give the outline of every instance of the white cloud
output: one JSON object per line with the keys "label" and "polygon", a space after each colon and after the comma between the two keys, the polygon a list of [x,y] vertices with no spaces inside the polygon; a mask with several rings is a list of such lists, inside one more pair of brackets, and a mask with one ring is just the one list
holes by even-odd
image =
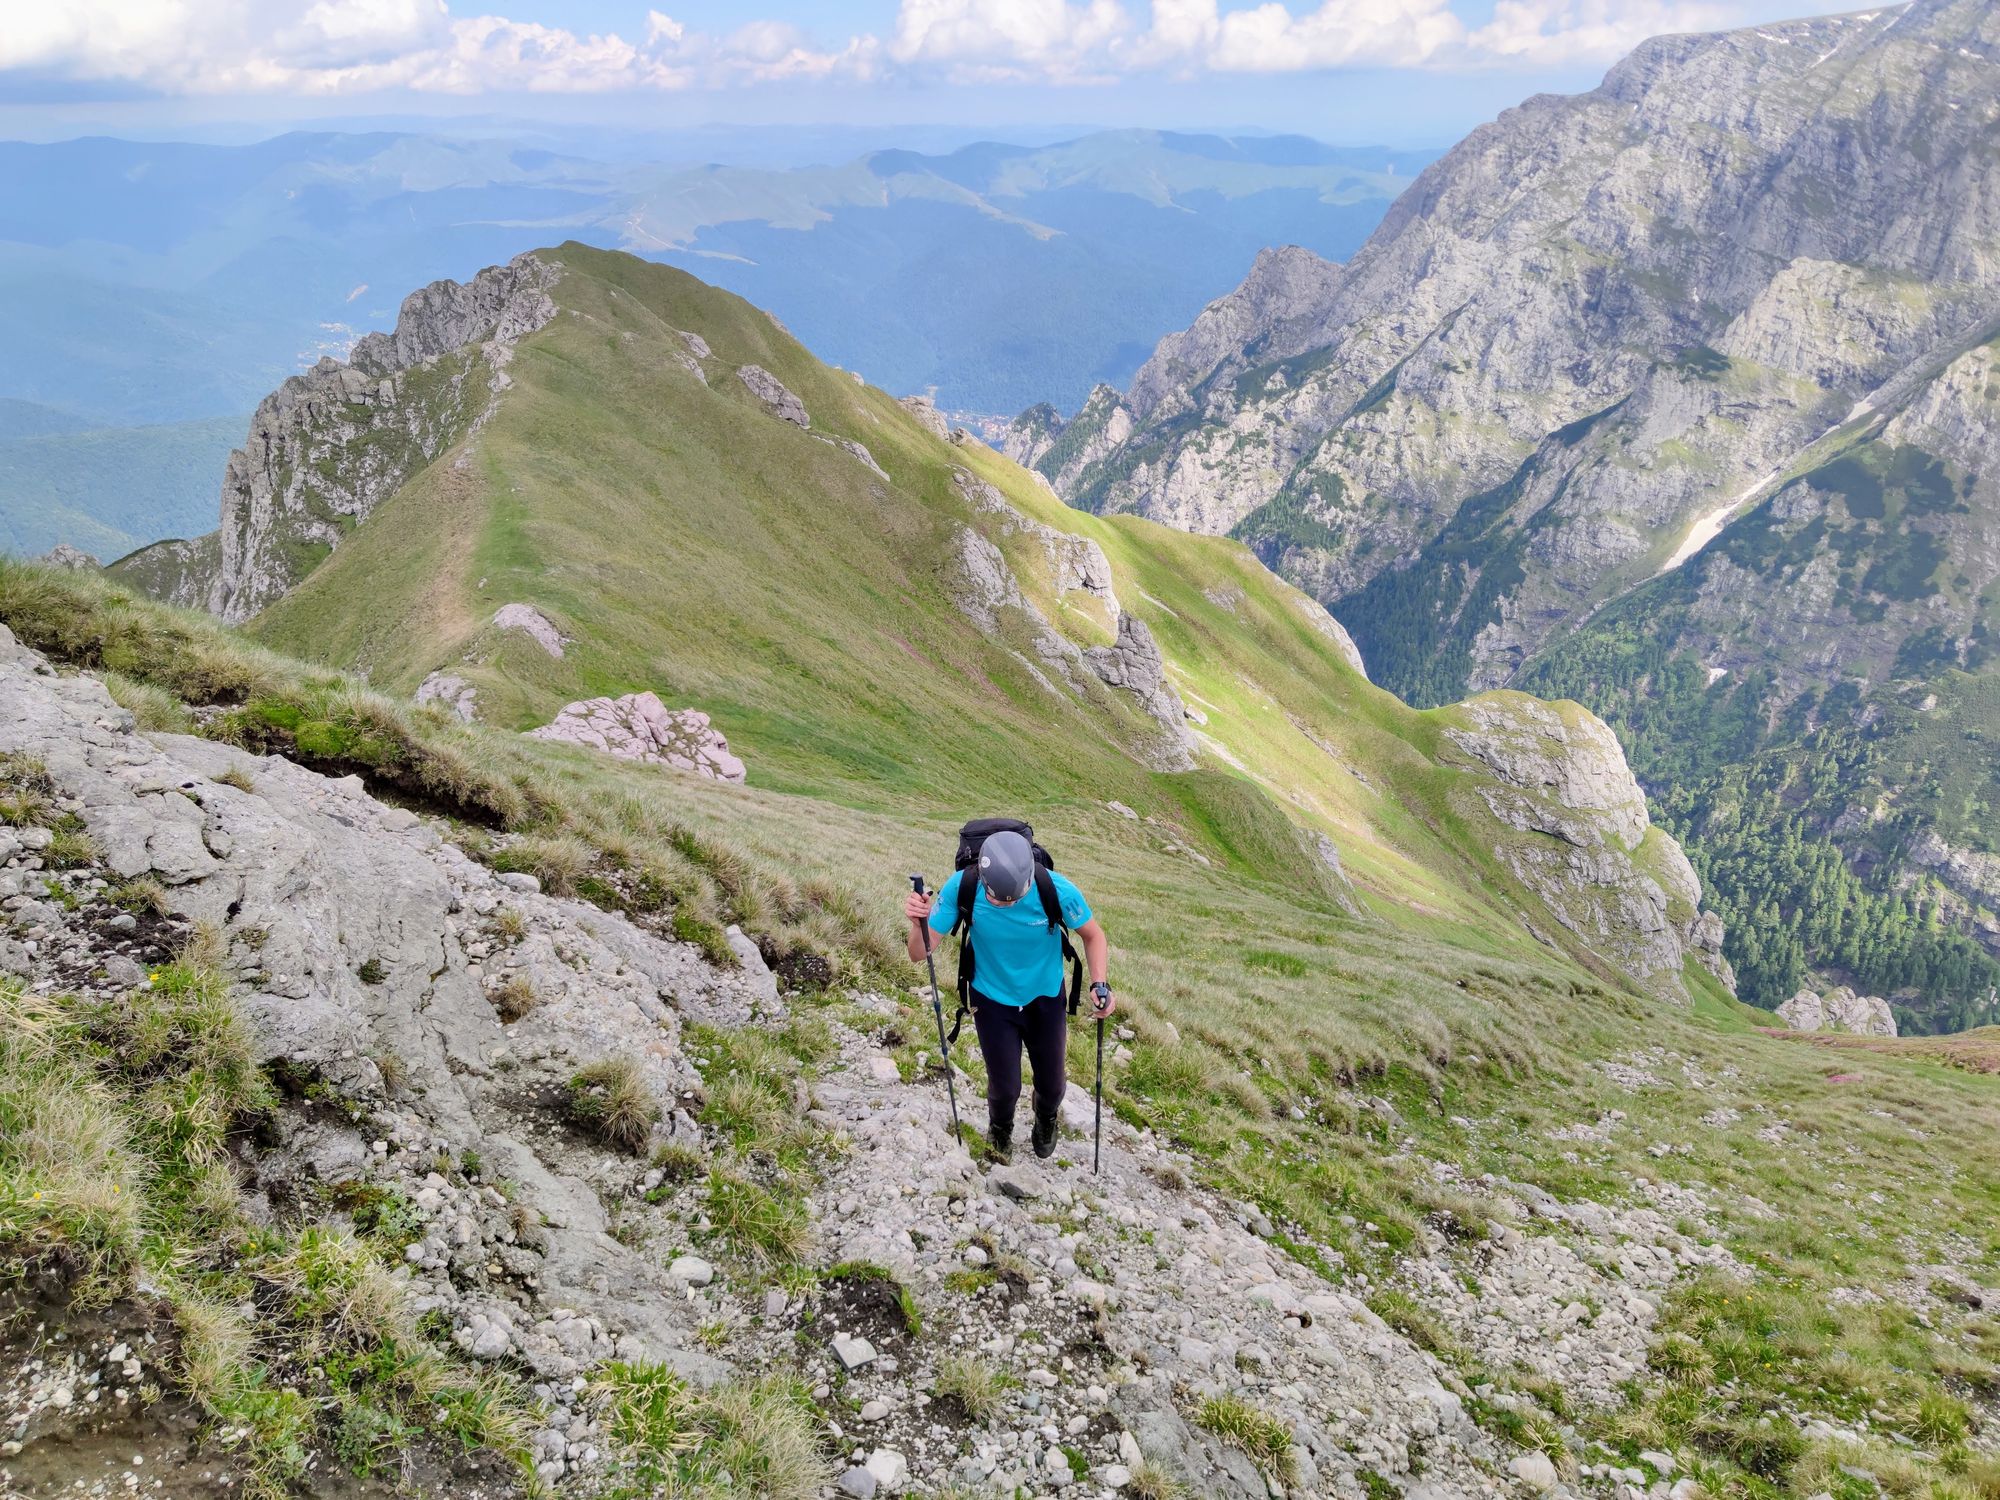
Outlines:
{"label": "white cloud", "polygon": [[1714,30],[1742,23],[1728,5],[1694,0],[1498,0],[1491,22],[1470,34],[1469,44],[1478,55],[1494,61],[1548,65],[1575,62],[1611,62],[1629,52],[1638,42],[1660,34]]}
{"label": "white cloud", "polygon": [[1132,28],[1132,20],[1119,0],[902,0],[888,51],[901,64],[944,64],[953,76],[981,81],[1023,77],[1073,82],[1100,73]]}
{"label": "white cloud", "polygon": [[453,17],[443,0],[66,0],[0,27],[0,73],[28,71],[74,81],[133,84],[177,95],[288,91],[316,95],[362,94],[391,89],[463,94],[497,91],[566,92],[682,88],[690,85],[870,73],[880,44],[863,36],[831,51],[816,50],[794,27],[757,21],[724,38],[691,31],[661,11],[648,11],[643,39],[635,43],[615,33],[592,34],[489,14]]}
{"label": "white cloud", "polygon": [[[1325,0],[1317,7],[1295,14],[1287,5],[1270,2],[1221,14],[1207,27],[1205,65],[1217,71],[1242,72],[1304,71],[1351,65],[1410,66],[1426,64],[1462,42],[1465,29],[1444,0]],[[1177,27],[1186,27],[1191,19],[1185,15],[1175,17]]]}
{"label": "white cloud", "polygon": [[1490,22],[1472,30],[1441,0],[902,0],[887,40],[865,34],[825,47],[788,23],[756,18],[725,35],[693,31],[662,11],[649,9],[637,41],[489,14],[453,16],[444,0],[23,0],[0,30],[0,73],[144,88],[176,95],[269,91],[336,96],[399,89],[472,95],[490,91],[570,92],[689,87],[927,73],[962,82],[1096,82],[1147,69],[1180,74],[1290,72],[1354,66],[1417,67],[1543,66],[1613,60],[1649,34],[1728,26],[1749,0],[1498,0]]}

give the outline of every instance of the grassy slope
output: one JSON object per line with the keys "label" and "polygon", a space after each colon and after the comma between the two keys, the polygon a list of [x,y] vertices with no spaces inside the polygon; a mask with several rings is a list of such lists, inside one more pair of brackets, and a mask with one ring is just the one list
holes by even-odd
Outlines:
{"label": "grassy slope", "polygon": [[[1073,513],[988,449],[942,445],[883,393],[821,365],[755,308],[671,269],[569,245],[560,319],[517,351],[507,401],[476,442],[470,475],[440,462],[378,511],[320,570],[252,627],[272,647],[366,671],[376,685],[406,692],[434,667],[465,672],[491,722],[526,729],[574,698],[647,689],[709,711],[749,763],[753,785],[952,821],[974,806],[1023,807],[1073,858],[1081,846],[1117,837],[1101,802],[1116,799],[1170,824],[1212,857],[1301,891],[1315,921],[1330,913],[1316,873],[1274,811],[1329,832],[1381,917],[1524,958],[1531,945],[1510,909],[1533,906],[1489,856],[1491,827],[1463,824],[1431,755],[1442,716],[1414,714],[1340,664],[1297,596],[1239,547],[1126,518],[1102,520]],[[1106,617],[1062,605],[1047,589],[1039,542],[1002,535],[953,489],[953,466],[973,468],[1030,517],[1096,538],[1113,560],[1120,600],[1151,623],[1185,692],[1209,706],[1211,733],[1270,800],[1219,768],[1191,777],[1155,776],[1124,751],[1149,728],[1119,694],[1051,698],[1014,655],[982,636],[949,602],[950,538],[958,524],[978,524],[1006,546],[1023,585],[1080,645],[1110,642]],[[575,639],[562,660],[484,626],[501,602],[532,602]],[[760,363],[801,396],[813,417],[810,435],[766,415],[732,372]],[[704,387],[678,365],[676,328],[697,331],[714,351]],[[814,434],[866,444],[893,484]],[[472,650],[492,657],[483,667],[458,664]]]}
{"label": "grassy slope", "polygon": [[[1428,756],[1446,714],[1408,711],[1335,664],[1295,605],[1240,549],[1131,522],[1067,515],[990,454],[944,448],[906,426],[887,398],[819,372],[733,300],[665,279],[685,305],[647,312],[699,330],[729,360],[763,357],[827,425],[862,437],[899,482],[865,548],[834,526],[874,503],[861,466],[743,406],[771,485],[812,497],[812,566],[793,561],[783,493],[760,492],[748,469],[719,471],[676,419],[673,457],[697,470],[671,520],[638,529],[677,478],[663,456],[641,495],[593,494],[572,464],[604,475],[600,444],[637,441],[686,376],[585,381],[623,420],[553,406],[550,382],[582,379],[592,348],[630,358],[616,332],[567,318],[514,364],[532,421],[505,412],[480,437],[482,481],[413,516],[445,464],[377,514],[298,595],[259,624],[267,640],[367,664],[377,684],[403,689],[478,638],[478,621],[507,598],[538,602],[580,638],[560,664],[508,643],[480,683],[490,709],[521,725],[574,693],[657,685],[713,709],[753,767],[747,789],[670,776],[575,749],[404,715],[412,739],[534,793],[517,804],[486,794],[514,826],[652,855],[664,824],[696,834],[707,870],[740,864],[718,916],[764,926],[786,887],[814,893],[820,932],[866,930],[880,984],[904,869],[940,869],[952,826],[969,807],[1012,798],[1029,808],[1107,918],[1133,1055],[1107,1079],[1107,1103],[1200,1149],[1217,1181],[1372,1277],[1415,1238],[1418,1218],[1452,1206],[1430,1180],[1433,1159],[1609,1201],[1631,1197],[1640,1176],[1696,1188],[1752,1277],[1686,1287],[1668,1303],[1669,1325],[1688,1334],[1624,1409],[1571,1431],[1696,1454],[1716,1494],[1849,1494],[1827,1447],[1757,1425],[1773,1409],[1852,1416],[1874,1403],[1919,1449],[1846,1452],[1900,1495],[2000,1495],[2000,1485],[1961,1444],[1966,1412],[1995,1387],[2000,1326],[1982,1314],[1936,1307],[1926,1328],[1898,1303],[1830,1305],[1836,1287],[1893,1288],[1911,1269],[1950,1258],[1990,1283],[2000,1271],[1995,1083],[1918,1056],[1833,1054],[1760,1036],[1764,1020],[1691,974],[1692,1013],[1630,993],[1521,938]],[[1243,776],[1155,777],[1056,709],[942,603],[936,576],[955,460],[981,470],[1027,511],[1099,538],[1117,569],[1119,598],[1148,617],[1217,736],[1274,794],[1251,803]],[[223,672],[199,665],[244,649],[209,623],[102,594],[102,584],[0,569],[0,614],[34,642],[196,695]],[[1274,806],[1334,831],[1373,911],[1358,923],[1229,846],[1256,830],[1269,858]],[[359,711],[327,677],[259,655],[253,692],[305,699],[332,718]],[[1177,821],[1218,863],[1205,869],[1095,803],[1108,795]],[[702,508],[727,513],[760,575],[701,549]],[[590,540],[581,502],[615,505],[623,547]],[[1625,1117],[1603,1140],[1554,1140],[1550,1130],[1617,1110]],[[1630,1089],[1599,1064],[1639,1052],[1659,1084]],[[914,666],[928,658],[929,691],[897,694],[873,684]],[[740,404],[726,367],[688,402]],[[799,643],[775,642],[763,610],[812,626]],[[443,620],[465,633],[416,649],[397,640]],[[131,619],[154,635],[103,647],[104,622]],[[1355,1083],[1395,1101],[1394,1122],[1356,1105]],[[677,571],[632,561],[653,546],[679,546]],[[831,598],[847,628],[828,645],[818,607]],[[471,565],[430,585],[422,568],[460,555]],[[1335,764],[1291,723],[1293,715],[1336,747]],[[969,709],[1010,732],[964,732]]]}

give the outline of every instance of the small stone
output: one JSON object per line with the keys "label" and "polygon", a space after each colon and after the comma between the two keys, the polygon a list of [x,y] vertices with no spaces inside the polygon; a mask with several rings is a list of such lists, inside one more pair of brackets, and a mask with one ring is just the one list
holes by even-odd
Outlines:
{"label": "small stone", "polygon": [[866,1422],[880,1422],[889,1415],[890,1408],[886,1400],[874,1399],[865,1403],[860,1409],[858,1415],[860,1420]]}
{"label": "small stone", "polygon": [[499,882],[507,888],[527,894],[538,894],[541,889],[540,881],[535,876],[522,872],[506,872],[498,876]]}
{"label": "small stone", "polygon": [[900,1071],[892,1058],[878,1055],[871,1058],[869,1064],[871,1077],[878,1083],[892,1084],[900,1081]]}
{"label": "small stone", "polygon": [[1558,1477],[1553,1463],[1546,1454],[1538,1451],[1520,1453],[1508,1463],[1508,1470],[1525,1484],[1538,1491],[1548,1491],[1556,1485]]}
{"label": "small stone", "polygon": [[886,1448],[877,1448],[865,1463],[865,1470],[872,1475],[881,1488],[892,1493],[901,1488],[908,1474],[908,1466],[904,1455],[897,1450]]}
{"label": "small stone", "polygon": [[1067,1454],[1060,1447],[1052,1445],[1044,1453],[1043,1466],[1048,1475],[1059,1482],[1069,1482],[1075,1477]]}
{"label": "small stone", "polygon": [[977,1245],[967,1246],[963,1254],[964,1263],[968,1266],[976,1268],[985,1266],[989,1260],[989,1255],[985,1249]]}
{"label": "small stone", "polygon": [[676,1280],[690,1286],[708,1286],[715,1278],[715,1269],[710,1263],[698,1256],[687,1255],[676,1258],[669,1266],[669,1274]]}
{"label": "small stone", "polygon": [[1122,1463],[1115,1463],[1104,1466],[1098,1473],[1098,1477],[1105,1486],[1112,1489],[1122,1489],[1131,1482],[1132,1471]]}
{"label": "small stone", "polygon": [[1638,1456],[1641,1462],[1650,1466],[1660,1478],[1671,1478],[1677,1467],[1675,1459],[1669,1455],[1655,1450],[1642,1450]]}
{"label": "small stone", "polygon": [[844,1472],[838,1482],[839,1491],[853,1500],[873,1500],[878,1487],[878,1481],[874,1473],[864,1466],[854,1466]]}
{"label": "small stone", "polygon": [[996,1192],[1015,1201],[1031,1201],[1040,1196],[1039,1189],[1013,1169],[998,1169],[989,1174],[989,1186]]}
{"label": "small stone", "polygon": [[767,1318],[781,1317],[786,1311],[788,1304],[787,1294],[780,1287],[767,1289],[764,1304],[764,1313]]}
{"label": "small stone", "polygon": [[873,1345],[866,1339],[841,1334],[832,1341],[832,1351],[845,1370],[851,1372],[873,1362],[877,1356]]}

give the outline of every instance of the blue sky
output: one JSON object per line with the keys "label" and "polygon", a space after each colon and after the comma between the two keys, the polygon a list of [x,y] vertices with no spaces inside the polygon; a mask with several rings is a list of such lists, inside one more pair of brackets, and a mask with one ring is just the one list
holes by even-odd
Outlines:
{"label": "blue sky", "polygon": [[19,7],[0,31],[0,135],[42,139],[96,129],[173,134],[238,121],[259,128],[376,116],[503,117],[660,128],[699,125],[947,125],[1016,132],[1062,124],[1296,130],[1333,140],[1439,144],[1531,93],[1590,88],[1607,65],[1649,34],[1751,24],[1812,12],[1811,0],[844,0],[660,0],[66,0]]}

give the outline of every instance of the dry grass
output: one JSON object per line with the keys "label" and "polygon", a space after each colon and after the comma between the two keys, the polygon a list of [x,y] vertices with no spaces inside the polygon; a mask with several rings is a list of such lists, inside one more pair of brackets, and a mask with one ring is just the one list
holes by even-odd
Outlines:
{"label": "dry grass", "polygon": [[1137,1500],[1186,1500],[1189,1492],[1184,1484],[1162,1465],[1149,1461],[1144,1461],[1134,1468],[1125,1493]]}
{"label": "dry grass", "polygon": [[575,895],[579,884],[590,872],[598,858],[598,851],[576,833],[527,834],[511,844],[494,861],[497,868],[534,875],[546,893],[559,896]]}
{"label": "dry grass", "polygon": [[1890,1038],[1857,1036],[1834,1032],[1801,1032],[1775,1028],[1760,1028],[1761,1034],[1780,1040],[1845,1052],[1932,1061],[1977,1074],[2000,1074],[2000,1026],[1987,1026],[1955,1034]]}
{"label": "dry grass", "polygon": [[524,973],[507,974],[488,994],[502,1022],[511,1024],[523,1019],[537,1007],[539,998],[532,983]]}
{"label": "dry grass", "polygon": [[955,1402],[971,1421],[982,1424],[997,1414],[1015,1383],[1007,1374],[989,1362],[970,1355],[951,1354],[939,1360],[933,1394],[938,1400]]}
{"label": "dry grass", "polygon": [[79,1266],[74,1295],[86,1303],[108,1301],[127,1286],[136,1272],[146,1210],[146,1165],[122,1101],[85,1063],[71,1014],[59,1002],[29,995],[10,982],[0,982],[0,1241],[19,1257],[62,1251]]}
{"label": "dry grass", "polygon": [[665,1500],[707,1500],[725,1495],[759,1496],[763,1500],[811,1500],[831,1477],[809,1401],[799,1389],[782,1380],[740,1381],[697,1392],[664,1367],[613,1362],[600,1368],[592,1388],[611,1451],[613,1494],[651,1493]]}
{"label": "dry grass", "polygon": [[1292,1453],[1293,1435],[1288,1425],[1237,1396],[1227,1394],[1204,1398],[1194,1416],[1199,1425],[1243,1450],[1261,1469],[1287,1483],[1292,1479],[1295,1463]]}
{"label": "dry grass", "polygon": [[601,1059],[580,1069],[569,1081],[567,1106],[571,1119],[607,1145],[634,1154],[643,1147],[661,1113],[638,1064],[630,1058]]}
{"label": "dry grass", "polygon": [[293,1317],[313,1333],[315,1341],[328,1348],[363,1349],[408,1338],[411,1330],[401,1288],[369,1247],[345,1230],[314,1225],[306,1228],[289,1251],[262,1266],[258,1275],[285,1295]]}
{"label": "dry grass", "polygon": [[192,734],[195,730],[195,722],[185,703],[173,693],[153,683],[130,677],[114,670],[103,674],[106,685],[114,700],[133,714],[136,727],[143,732]]}

